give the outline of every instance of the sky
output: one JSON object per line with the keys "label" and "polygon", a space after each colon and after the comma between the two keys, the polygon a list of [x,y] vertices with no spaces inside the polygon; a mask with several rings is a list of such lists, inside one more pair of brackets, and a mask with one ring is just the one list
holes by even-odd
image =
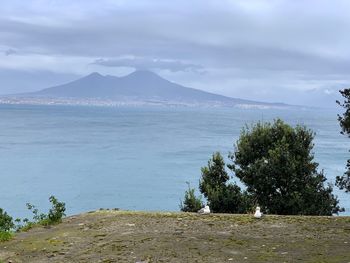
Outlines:
{"label": "sky", "polygon": [[161,0],[25,0],[1,1],[0,15],[0,94],[34,91],[71,81],[93,72],[118,76],[126,75],[137,69],[148,69],[171,81],[182,85],[228,96],[261,101],[329,107],[337,107],[335,101],[339,96],[338,89],[350,88],[350,1],[346,0],[184,0],[165,1]]}

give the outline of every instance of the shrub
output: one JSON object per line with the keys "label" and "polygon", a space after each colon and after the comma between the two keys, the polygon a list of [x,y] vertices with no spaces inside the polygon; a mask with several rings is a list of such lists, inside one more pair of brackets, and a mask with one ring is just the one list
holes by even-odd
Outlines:
{"label": "shrub", "polygon": [[12,233],[8,231],[0,231],[0,242],[2,242],[10,240],[12,237]]}
{"label": "shrub", "polygon": [[32,211],[33,215],[33,221],[29,221],[26,217],[23,221],[24,225],[23,226],[19,226],[18,228],[24,231],[25,231],[31,228],[36,224],[38,224],[46,226],[58,223],[60,223],[65,215],[65,203],[61,202],[58,201],[56,197],[52,196],[50,196],[49,200],[52,205],[52,206],[49,211],[48,214],[41,213],[40,214],[38,209],[33,205],[29,203],[26,204],[28,209],[28,210]]}
{"label": "shrub", "polygon": [[12,217],[7,214],[1,207],[0,210],[0,242],[6,241],[12,238],[12,234],[10,231],[15,227]]}
{"label": "shrub", "polygon": [[0,231],[3,232],[7,232],[14,228],[14,225],[12,217],[7,214],[1,207],[0,210]]}
{"label": "shrub", "polygon": [[63,202],[59,202],[54,196],[50,196],[49,200],[52,204],[52,208],[49,210],[48,217],[50,223],[57,223],[62,221],[62,219],[65,215],[65,213],[64,213],[66,209],[65,207],[65,203]]}

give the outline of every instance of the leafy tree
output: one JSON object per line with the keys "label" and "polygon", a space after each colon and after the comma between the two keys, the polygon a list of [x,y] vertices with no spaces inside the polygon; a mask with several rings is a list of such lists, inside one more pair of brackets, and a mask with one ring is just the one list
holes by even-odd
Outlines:
{"label": "leafy tree", "polygon": [[0,232],[7,232],[14,228],[13,218],[7,214],[8,213],[1,208],[0,209]]}
{"label": "leafy tree", "polygon": [[230,213],[245,213],[250,207],[250,199],[246,192],[242,192],[241,188],[237,184],[228,182],[230,178],[225,169],[225,163],[220,153],[216,152],[208,162],[208,166],[201,169],[202,173],[201,179],[199,183],[199,188],[201,192],[207,199],[213,212]]}
{"label": "leafy tree", "polygon": [[200,197],[196,197],[194,188],[191,188],[189,183],[187,183],[188,185],[188,189],[185,193],[184,201],[183,202],[181,201],[180,207],[181,211],[186,212],[196,212],[202,208],[203,204]]}
{"label": "leafy tree", "polygon": [[259,123],[254,126],[244,128],[236,145],[235,150],[230,156],[233,162],[229,167],[242,182],[246,185],[248,194],[268,213],[279,214],[329,215],[342,211],[338,205],[339,201],[332,193],[332,189],[331,185],[325,186],[326,178],[322,172],[317,171],[318,164],[314,161],[314,157],[312,152],[314,133],[302,126],[291,127],[278,118],[273,124],[267,123]]}
{"label": "leafy tree", "polygon": [[[350,89],[345,89],[340,91],[341,95],[344,97],[344,101],[342,102],[337,101],[337,103],[345,109],[345,111],[342,115],[338,115],[338,119],[340,123],[341,129],[342,127],[341,134],[346,134],[349,138],[350,136]],[[347,167],[346,165],[347,170],[344,174],[343,176],[337,176],[336,180],[336,184],[342,191],[343,189],[347,192],[350,192],[350,158],[347,162]]]}

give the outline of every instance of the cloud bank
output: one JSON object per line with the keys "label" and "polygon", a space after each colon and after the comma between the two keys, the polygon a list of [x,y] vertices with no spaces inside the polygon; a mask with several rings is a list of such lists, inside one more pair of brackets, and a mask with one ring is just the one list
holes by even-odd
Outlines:
{"label": "cloud bank", "polygon": [[[121,0],[81,1],[14,0],[3,3],[0,18],[0,70],[18,72],[18,76],[24,72],[31,73],[48,71],[57,76],[57,80],[68,74],[81,76],[96,71],[106,74],[122,75],[138,68],[154,70],[166,78],[184,85],[229,96],[258,100],[297,103],[301,102],[316,105],[333,104],[338,89],[350,86],[350,35],[347,31],[350,27],[350,2],[345,0],[328,1],[324,0],[295,1],[281,0],[247,0],[199,1]],[[21,88],[11,84],[11,80],[6,80],[7,91],[13,87],[13,92],[20,92]]]}

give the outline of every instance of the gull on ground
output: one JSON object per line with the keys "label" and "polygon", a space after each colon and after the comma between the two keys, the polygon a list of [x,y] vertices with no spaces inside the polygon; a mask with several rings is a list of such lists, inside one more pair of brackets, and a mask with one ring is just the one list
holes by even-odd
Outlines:
{"label": "gull on ground", "polygon": [[210,209],[208,205],[206,205],[206,206],[198,211],[198,213],[203,214],[209,214],[210,213]]}
{"label": "gull on ground", "polygon": [[257,218],[261,218],[263,214],[260,212],[260,207],[258,206],[257,205],[256,210],[254,214],[254,217]]}

